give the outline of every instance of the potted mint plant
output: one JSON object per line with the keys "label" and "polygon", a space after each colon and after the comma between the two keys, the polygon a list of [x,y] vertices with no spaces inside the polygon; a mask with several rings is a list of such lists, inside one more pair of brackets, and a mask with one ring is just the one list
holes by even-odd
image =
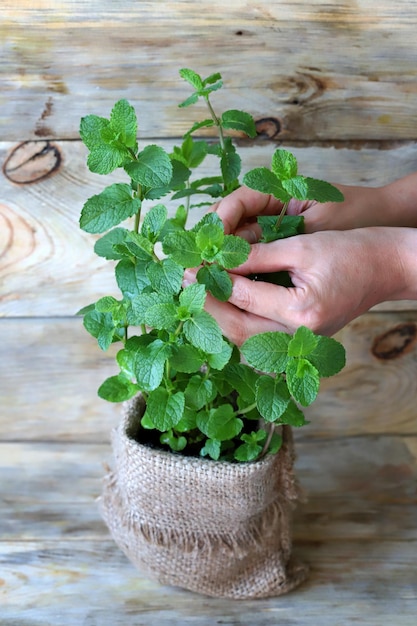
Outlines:
{"label": "potted mint plant", "polygon": [[[118,168],[126,173],[126,183],[114,183],[86,201],[79,220],[82,230],[101,236],[95,243],[95,253],[113,263],[119,296],[109,295],[82,309],[84,326],[104,351],[117,342],[116,373],[101,384],[98,393],[105,400],[124,403],[123,419],[113,434],[115,468],[107,475],[101,501],[103,516],[116,542],[136,565],[164,584],[172,584],[209,595],[236,598],[264,597],[286,593],[306,577],[306,568],[291,558],[291,513],[298,494],[293,469],[292,428],[307,425],[301,408],[312,403],[319,392],[320,378],[336,374],[346,363],[343,346],[302,326],[292,336],[282,332],[267,332],[252,337],[239,347],[225,339],[216,320],[204,309],[207,292],[226,302],[233,286],[228,272],[246,261],[251,247],[245,240],[225,232],[218,214],[208,211],[192,227],[188,227],[190,211],[209,205],[240,187],[241,159],[228,131],[238,131],[252,138],[257,135],[253,118],[246,112],[231,109],[217,116],[209,98],[223,86],[220,73],[204,79],[188,68],[179,73],[192,86],[193,92],[180,106],[185,107],[204,100],[210,116],[194,124],[170,155],[160,145],[139,145],[137,119],[134,108],[124,99],[115,104],[108,119],[89,114],[81,120],[80,136],[89,150],[87,165],[92,172],[106,176]],[[271,168],[257,168],[245,174],[243,183],[264,193],[272,194],[283,202],[282,215],[260,219],[265,242],[302,232],[303,218],[285,215],[290,198],[341,201],[341,193],[328,183],[299,175],[295,156],[280,148],[273,156]],[[209,154],[218,158],[219,169],[215,176],[198,177],[199,167]],[[216,128],[218,140],[196,140],[193,136],[200,128]],[[198,268],[196,284],[183,286],[184,269]],[[170,214],[161,198],[178,203],[174,214]]]}

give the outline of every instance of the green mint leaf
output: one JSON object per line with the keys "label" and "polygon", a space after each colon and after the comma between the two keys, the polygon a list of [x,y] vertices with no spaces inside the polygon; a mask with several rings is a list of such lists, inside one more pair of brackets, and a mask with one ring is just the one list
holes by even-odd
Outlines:
{"label": "green mint leaf", "polygon": [[174,428],[178,432],[189,432],[197,428],[196,425],[196,419],[197,415],[195,410],[185,406],[184,409],[183,415],[181,419]]}
{"label": "green mint leaf", "polygon": [[199,372],[204,362],[204,358],[199,350],[190,344],[174,345],[172,354],[170,358],[170,364],[176,371],[188,373]]}
{"label": "green mint leaf", "polygon": [[212,354],[207,356],[207,362],[211,368],[219,371],[223,370],[226,365],[230,360],[232,355],[233,349],[231,345],[227,341],[223,340],[222,351],[219,353]]}
{"label": "green mint leaf", "polygon": [[83,324],[85,328],[92,336],[96,338],[99,346],[104,351],[106,351],[112,343],[115,336],[115,331],[116,329],[114,324],[112,315],[109,313],[102,313],[96,310],[92,310],[85,314],[83,320]]}
{"label": "green mint leaf", "polygon": [[94,246],[94,252],[99,256],[107,259],[108,260],[117,260],[123,257],[114,250],[114,246],[118,244],[122,244],[124,241],[128,232],[130,231],[124,228],[114,228],[98,240],[96,242]]}
{"label": "green mint leaf", "polygon": [[291,357],[304,357],[310,354],[316,347],[319,341],[319,337],[314,334],[310,329],[304,326],[302,326],[297,329],[289,343],[288,348],[288,355]]}
{"label": "green mint leaf", "polygon": [[321,377],[329,377],[336,374],[342,370],[346,363],[346,355],[345,348],[335,339],[325,336],[319,336],[317,345],[313,352],[308,355],[308,359],[315,367],[318,371]]}
{"label": "green mint leaf", "polygon": [[122,146],[107,145],[104,142],[103,145],[91,151],[87,159],[87,165],[91,172],[103,175],[109,174],[118,168],[123,166],[123,165],[129,158],[129,153],[127,149]]}
{"label": "green mint leaf", "polygon": [[100,194],[90,197],[84,205],[80,218],[80,226],[84,231],[95,234],[104,232],[117,225],[129,217],[133,215],[140,209],[141,203],[138,198],[132,198],[131,190],[129,185],[121,183],[115,183],[104,189]]}
{"label": "green mint leaf", "polygon": [[299,215],[298,216],[292,215],[284,215],[278,230],[276,230],[277,216],[258,216],[257,220],[262,230],[262,235],[261,242],[268,242],[290,237],[304,232],[304,217]]}
{"label": "green mint leaf", "polygon": [[218,353],[222,351],[223,347],[223,340],[221,330],[217,322],[210,314],[205,311],[200,311],[191,318],[185,321],[183,326],[184,334],[189,342],[196,347],[210,354]]}
{"label": "green mint leaf", "polygon": [[305,180],[307,184],[308,189],[307,198],[314,200],[321,203],[330,202],[341,202],[345,199],[341,191],[327,182],[307,177]]}
{"label": "green mint leaf", "polygon": [[204,457],[205,456],[209,456],[213,460],[217,461],[219,459],[221,451],[221,442],[217,440],[213,439],[207,439],[203,448],[201,448],[200,455]]}
{"label": "green mint leaf", "polygon": [[194,232],[188,231],[183,232],[176,232],[168,233],[164,239],[162,245],[164,253],[170,256],[177,263],[186,268],[190,268],[195,267],[201,264],[201,254],[196,242],[196,236]]}
{"label": "green mint leaf", "polygon": [[257,134],[255,124],[253,118],[250,114],[243,111],[237,110],[228,110],[223,113],[221,117],[221,124],[223,128],[228,129],[235,130],[243,132],[247,135],[252,138],[256,137]]}
{"label": "green mint leaf", "polygon": [[107,378],[101,385],[98,390],[99,397],[110,402],[122,402],[130,399],[138,393],[138,387],[122,374],[121,374]]}
{"label": "green mint leaf", "polygon": [[158,204],[151,208],[147,213],[144,218],[141,229],[141,234],[147,238],[153,243],[156,242],[165,224],[167,217],[167,210],[165,206],[161,204]]}
{"label": "green mint leaf", "polygon": [[256,168],[246,173],[243,178],[243,184],[252,189],[268,194],[272,195],[283,202],[287,202],[292,198],[283,187],[278,179],[273,172],[264,167]]}
{"label": "green mint leaf", "polygon": [[294,402],[291,399],[285,411],[281,416],[280,423],[289,425],[296,428],[301,427],[309,423],[305,418],[303,413]]}
{"label": "green mint leaf", "polygon": [[131,325],[141,325],[146,323],[146,314],[149,309],[160,304],[173,304],[172,297],[165,296],[161,299],[161,295],[154,292],[149,293],[143,293],[136,296],[131,299],[131,312],[128,317],[128,320]]}
{"label": "green mint leaf", "polygon": [[161,261],[148,264],[146,272],[150,282],[154,290],[162,294],[178,294],[181,288],[183,279],[183,268],[170,258],[166,258]]}
{"label": "green mint leaf", "polygon": [[306,359],[300,358],[298,359],[292,359],[288,364],[286,370],[286,378],[289,391],[295,400],[303,406],[308,406],[316,399],[319,389],[320,379],[317,369]]}
{"label": "green mint leaf", "polygon": [[240,363],[238,364],[232,364],[227,366],[224,371],[224,374],[228,381],[247,405],[253,404],[255,401],[255,390],[257,381],[259,377],[259,374],[245,364]]}
{"label": "green mint leaf", "polygon": [[175,452],[181,452],[186,447],[187,443],[187,439],[183,436],[176,437],[171,428],[170,430],[166,432],[161,434],[160,439],[161,444],[169,446],[170,449]]}
{"label": "green mint leaf", "polygon": [[179,70],[180,76],[186,81],[198,92],[202,90],[204,86],[201,76],[194,71],[187,68],[183,68]]}
{"label": "green mint leaf", "polygon": [[196,103],[198,100],[198,94],[196,93],[194,93],[178,105],[180,109],[181,108],[185,108],[191,105]]}
{"label": "green mint leaf", "polygon": [[256,369],[264,372],[281,373],[285,371],[289,360],[288,353],[288,346],[291,339],[290,335],[283,332],[278,331],[272,332],[261,333],[247,339],[241,347],[241,352],[249,364]]}
{"label": "green mint leaf", "polygon": [[[191,128],[184,134],[184,138],[188,138],[193,133],[198,130],[202,128],[209,128],[214,126],[214,121],[210,118],[193,124]],[[196,96],[192,96],[179,105],[181,107],[185,107],[196,102],[199,96],[194,95]]]}
{"label": "green mint leaf", "polygon": [[278,377],[274,378],[270,376],[261,376],[256,383],[256,401],[259,412],[266,422],[274,422],[280,419],[287,408],[290,400],[290,394],[286,384],[282,378]]}
{"label": "green mint leaf", "polygon": [[113,314],[113,318],[118,315],[123,308],[123,303],[117,300],[112,296],[105,296],[101,298],[96,302],[96,311],[103,313],[109,312]]}
{"label": "green mint leaf", "polygon": [[163,431],[167,431],[175,426],[180,421],[183,414],[185,401],[183,392],[178,392],[174,394],[169,394],[165,388],[158,388],[148,395],[146,410],[144,416],[147,416],[158,430]]}
{"label": "green mint leaf", "polygon": [[191,176],[191,171],[185,164],[178,160],[170,156],[173,169],[172,177],[168,187],[168,191],[182,189]]}
{"label": "green mint leaf", "polygon": [[181,147],[180,152],[184,164],[189,168],[197,168],[204,160],[207,155],[208,147],[207,142],[200,140],[194,140],[191,136],[187,136],[184,140]]}
{"label": "green mint leaf", "polygon": [[90,151],[103,146],[103,142],[101,135],[102,130],[109,126],[109,120],[95,115],[88,115],[81,118],[80,127],[80,136],[83,142]]}
{"label": "green mint leaf", "polygon": [[297,161],[294,155],[288,151],[283,149],[277,149],[274,153],[272,159],[271,168],[273,172],[281,181],[293,178],[297,175],[298,167]]}
{"label": "green mint leaf", "polygon": [[[158,388],[163,378],[165,362],[170,355],[170,346],[166,344],[160,339],[156,339],[147,346],[142,346],[137,349],[137,353],[135,367],[135,372],[137,383],[141,390],[146,391],[151,391]],[[151,414],[152,421],[153,419]]]}
{"label": "green mint leaf", "polygon": [[212,253],[211,256],[214,256],[222,245],[225,235],[223,225],[213,224],[204,224],[196,233],[196,243],[201,251],[207,250]]}
{"label": "green mint leaf", "polygon": [[136,114],[134,109],[127,100],[123,99],[115,103],[111,112],[110,119],[110,125],[121,143],[130,148],[135,149],[137,145],[137,121]]}
{"label": "green mint leaf", "polygon": [[[154,248],[153,245],[146,237],[139,233],[133,231],[129,231],[124,244],[129,252],[135,257],[140,260],[145,261],[149,261],[153,260],[153,252]],[[116,250],[120,250],[117,247]]]}
{"label": "green mint leaf", "polygon": [[125,165],[125,170],[132,179],[141,185],[151,188],[163,188],[169,185],[172,177],[173,167],[168,154],[160,147],[156,145],[149,145],[142,150],[138,155],[136,161],[132,161]]}
{"label": "green mint leaf", "polygon": [[308,187],[306,179],[302,176],[298,175],[290,179],[281,181],[283,188],[287,191],[290,196],[299,200],[304,200],[308,199]]}
{"label": "green mint leaf", "polygon": [[145,313],[145,324],[150,327],[160,330],[175,330],[177,323],[177,310],[174,304],[162,303],[158,303],[148,308]]}
{"label": "green mint leaf", "polygon": [[219,81],[221,81],[222,77],[220,73],[218,72],[217,72],[210,75],[206,78],[203,81],[203,86],[206,87],[207,85],[211,85],[216,83]]}
{"label": "green mint leaf", "polygon": [[232,235],[225,235],[221,250],[216,254],[215,259],[221,266],[227,269],[231,269],[237,267],[246,261],[250,252],[250,244],[245,240],[240,237]]}
{"label": "green mint leaf", "polygon": [[230,297],[232,293],[232,280],[227,272],[216,264],[205,265],[198,270],[197,277],[198,282],[205,286],[208,291],[217,299],[221,301],[227,301]]}
{"label": "green mint leaf", "polygon": [[243,423],[241,419],[236,417],[232,405],[226,404],[207,412],[205,411],[200,412],[197,416],[197,425],[201,432],[211,439],[215,439],[221,441],[231,440],[240,433],[243,427]]}
{"label": "green mint leaf", "polygon": [[198,231],[202,229],[205,225],[212,224],[216,225],[221,228],[224,233],[224,226],[222,221],[216,212],[210,212],[206,213],[192,229],[192,232],[198,233]]}
{"label": "green mint leaf", "polygon": [[139,261],[135,263],[129,259],[123,259],[116,265],[115,274],[117,284],[120,290],[125,297],[130,299],[138,295],[143,292],[143,290],[150,286],[150,281],[147,276],[146,271],[147,263]]}
{"label": "green mint leaf", "polygon": [[197,411],[213,400],[216,395],[216,390],[211,379],[206,379],[200,375],[196,375],[191,377],[185,390],[185,397],[187,406],[195,408]]}
{"label": "green mint leaf", "polygon": [[196,283],[194,283],[184,288],[179,297],[180,306],[185,308],[187,314],[186,318],[203,310],[206,298],[206,292],[203,285]]}
{"label": "green mint leaf", "polygon": [[235,150],[229,150],[222,154],[220,162],[221,170],[223,179],[226,186],[230,185],[232,183],[237,180],[240,174],[241,170],[241,159]]}
{"label": "green mint leaf", "polygon": [[[244,440],[247,436],[250,440],[236,448],[234,455],[235,460],[242,462],[250,462],[256,460],[262,451],[262,446],[258,444],[258,440],[254,437],[250,439],[250,436],[242,435],[241,439]],[[265,431],[259,431],[256,434],[263,434],[264,438],[266,437]],[[253,432],[252,435],[255,435]]]}

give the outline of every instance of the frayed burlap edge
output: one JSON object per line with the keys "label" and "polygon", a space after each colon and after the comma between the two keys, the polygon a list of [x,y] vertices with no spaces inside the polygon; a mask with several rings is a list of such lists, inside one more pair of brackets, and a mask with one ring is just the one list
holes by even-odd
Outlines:
{"label": "frayed burlap edge", "polygon": [[105,477],[100,506],[103,517],[115,541],[135,566],[160,583],[177,586],[211,596],[241,599],[276,596],[289,592],[305,580],[308,568],[291,560],[291,529],[292,513],[298,492],[293,473],[294,452],[290,427],[283,430],[283,446],[277,455],[268,457],[259,462],[245,464],[217,463],[210,460],[185,457],[142,446],[131,438],[143,409],[142,399],[137,398],[126,405],[124,419],[112,435],[116,468]]}

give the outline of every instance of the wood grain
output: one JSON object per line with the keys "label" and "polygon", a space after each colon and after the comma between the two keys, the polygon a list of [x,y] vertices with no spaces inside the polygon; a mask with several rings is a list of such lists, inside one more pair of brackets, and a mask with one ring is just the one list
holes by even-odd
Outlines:
{"label": "wood grain", "polygon": [[[53,175],[32,184],[18,185],[4,178],[0,190],[0,316],[40,316],[73,315],[83,306],[108,293],[117,293],[110,263],[96,256],[92,250],[96,237],[80,231],[78,220],[84,202],[112,182],[125,180],[119,171],[104,181],[102,177],[90,173],[86,167],[86,150],[80,142],[54,142],[62,157],[61,168]],[[383,151],[373,148],[337,150],[323,147],[291,148],[300,162],[300,170],[312,176],[326,177],[336,182],[377,186],[417,170],[417,142]],[[243,162],[243,171],[262,165],[269,165],[275,146],[268,141],[251,146],[239,147]],[[16,145],[4,141],[0,146],[0,163],[4,163]],[[217,161],[209,160],[201,172],[202,176],[217,173]],[[161,145],[170,152],[175,142],[162,141]],[[202,213],[197,211],[191,216],[195,222]],[[175,206],[168,205],[172,212]]]}
{"label": "wood grain", "polygon": [[[417,22],[415,3],[411,1],[363,0],[356,2],[249,2],[236,0],[226,5],[219,0],[160,2],[130,0],[121,4],[106,0],[89,5],[75,0],[52,3],[40,0],[34,2],[5,0],[2,4],[1,29],[2,63],[0,69],[0,90],[2,97],[1,136],[16,141],[33,138],[76,139],[81,115],[91,112],[107,116],[114,101],[122,96],[141,106],[141,124],[148,136],[176,137],[182,135],[189,123],[189,110],[178,111],[177,105],[189,95],[189,89],[178,77],[178,69],[188,65],[205,75],[221,70],[227,87],[215,100],[223,107],[249,110],[257,120],[272,117],[280,122],[280,138],[304,141],[393,140],[416,138],[415,111],[417,107],[416,70],[417,45],[415,34]],[[155,117],[155,103],[160,113]]]}
{"label": "wood grain", "polygon": [[[99,515],[95,499],[100,490],[103,458],[109,458],[109,446],[92,444],[0,443],[0,456],[5,487],[0,525],[0,543],[2,615],[0,623],[33,626],[56,623],[53,615],[65,616],[65,625],[88,624],[102,626],[117,624],[213,624],[213,620],[253,626],[275,625],[278,618],[295,624],[316,626],[320,613],[320,624],[327,626],[354,621],[374,626],[382,615],[398,626],[411,626],[415,617],[417,597],[417,572],[414,561],[416,545],[416,499],[417,453],[416,438],[356,437],[322,444],[310,441],[298,443],[299,462],[297,472],[310,500],[298,509],[295,519],[295,553],[311,565],[310,581],[288,596],[270,600],[237,602],[199,597],[179,589],[160,586],[132,567],[112,541]],[[402,610],[394,617],[395,609],[400,605]],[[399,502],[399,493],[407,499]]]}
{"label": "wood grain", "polygon": [[[2,440],[107,442],[109,431],[119,421],[120,405],[112,405],[97,398],[96,390],[105,378],[116,373],[113,357],[117,349],[116,343],[109,352],[103,353],[84,329],[80,318],[36,319],[0,319],[1,348],[0,369],[0,395],[3,407],[0,413],[0,431]],[[370,313],[351,323],[336,336],[347,350],[347,365],[341,373],[330,379],[323,379],[318,399],[305,413],[311,424],[298,432],[301,438],[328,438],[366,434],[417,434],[415,399],[417,392],[417,346],[415,339],[393,358],[375,357],[374,346],[378,338],[397,329],[399,324],[417,326],[417,316],[415,312]]]}
{"label": "wood grain", "polygon": [[[212,97],[216,109],[242,108],[257,119],[258,137],[251,141],[237,139],[245,170],[268,163],[277,144],[294,151],[305,174],[347,184],[379,186],[417,170],[417,137],[415,117],[417,106],[417,8],[412,0],[337,2],[214,0],[142,1],[2,0],[0,16],[0,519],[0,626],[211,626],[218,623],[239,626],[385,624],[415,626],[417,610],[417,535],[416,302],[383,303],[347,326],[337,336],[347,348],[347,366],[337,377],[323,381],[318,401],[306,411],[311,425],[295,432],[298,477],[307,500],[296,511],[294,526],[295,553],[312,565],[310,581],[286,597],[254,602],[236,602],[204,598],[178,589],[159,586],[134,569],[110,538],[96,506],[105,464],[112,463],[109,436],[120,417],[120,407],[97,399],[96,390],[103,379],[114,373],[113,351],[102,353],[74,315],[79,308],[115,289],[111,268],[92,253],[95,238],[79,230],[78,218],[85,200],[109,183],[121,180],[119,172],[106,181],[86,170],[86,151],[77,136],[81,116],[91,113],[107,116],[116,99],[127,97],[138,110],[142,146],[156,142],[169,151],[194,121],[206,116],[203,106],[182,110],[176,105],[191,93],[177,71],[187,65],[205,75],[221,70],[226,87]],[[210,160],[201,174],[212,174],[215,166]]]}

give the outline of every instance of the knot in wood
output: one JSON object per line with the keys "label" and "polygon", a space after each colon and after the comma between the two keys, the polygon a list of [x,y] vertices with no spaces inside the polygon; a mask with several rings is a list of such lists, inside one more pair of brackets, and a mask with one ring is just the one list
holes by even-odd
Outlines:
{"label": "knot in wood", "polygon": [[277,118],[271,117],[266,117],[260,119],[255,122],[256,131],[258,135],[264,138],[269,139],[274,139],[281,131],[281,122]]}
{"label": "knot in wood", "polygon": [[59,149],[48,141],[26,141],[16,146],[9,155],[3,165],[3,172],[7,179],[14,183],[22,185],[35,183],[46,178],[54,173],[59,169],[62,159]]}
{"label": "knot in wood", "polygon": [[417,324],[410,322],[398,325],[381,335],[375,338],[371,350],[372,354],[377,358],[383,360],[389,360],[397,358],[410,351],[411,348],[417,337]]}

